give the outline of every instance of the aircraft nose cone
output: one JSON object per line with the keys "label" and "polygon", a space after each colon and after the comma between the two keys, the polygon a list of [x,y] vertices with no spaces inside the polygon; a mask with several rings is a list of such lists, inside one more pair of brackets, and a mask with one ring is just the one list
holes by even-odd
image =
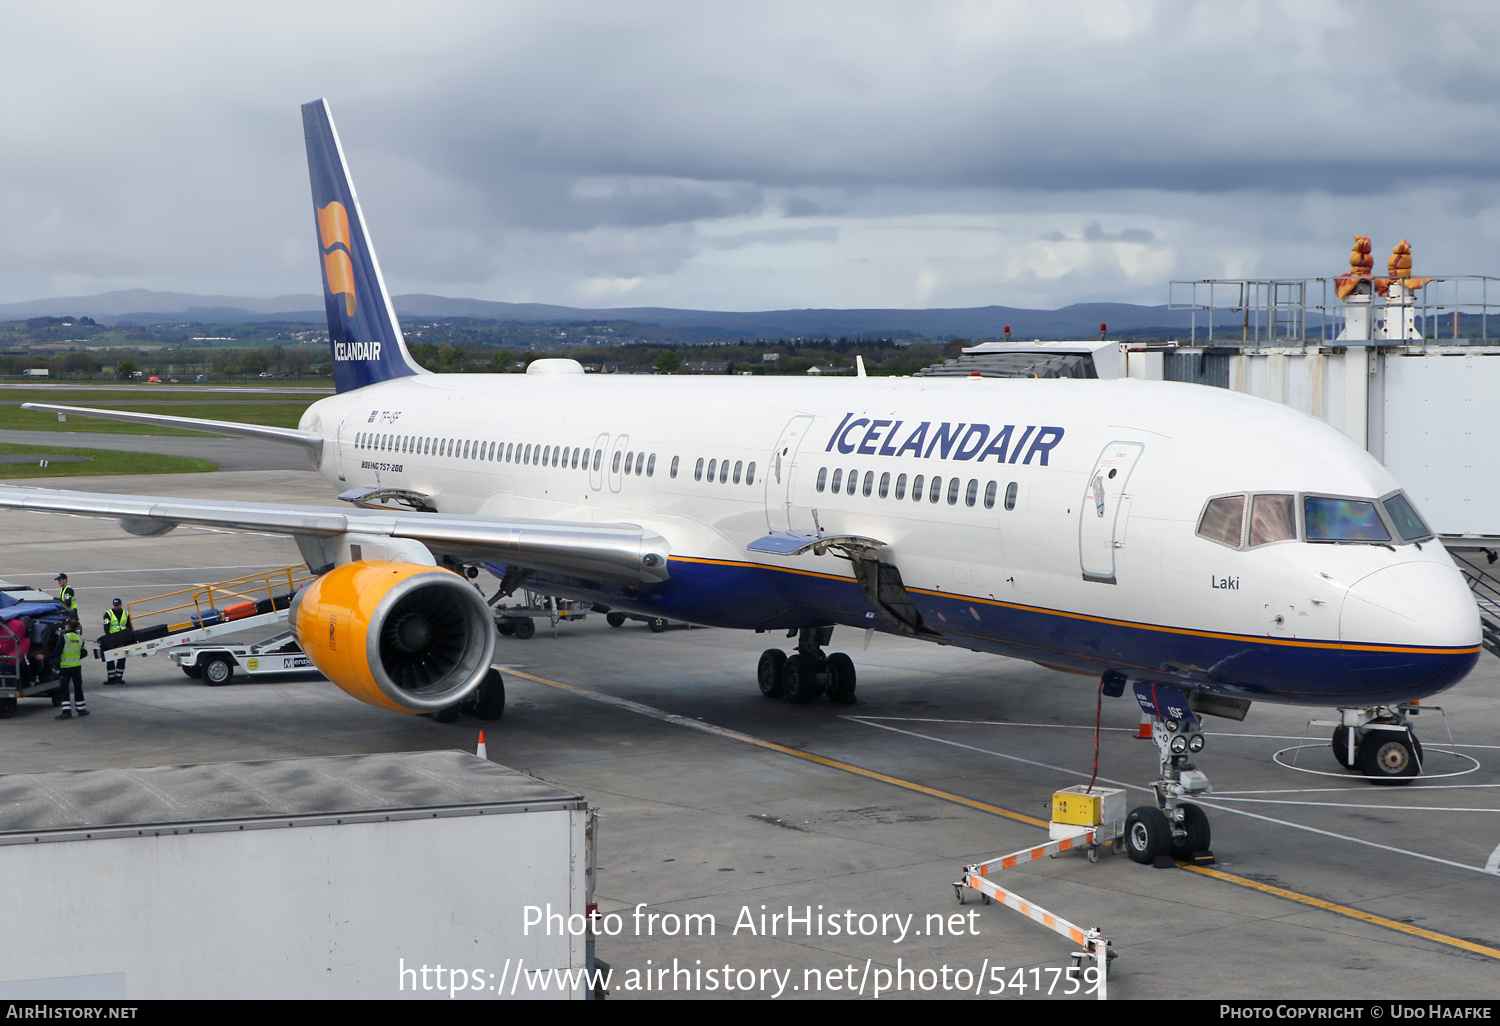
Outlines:
{"label": "aircraft nose cone", "polygon": [[1450,564],[1423,561],[1405,563],[1381,569],[1358,580],[1345,594],[1340,617],[1340,639],[1347,643],[1446,648],[1460,648],[1480,645],[1481,633],[1477,604],[1461,574]]}

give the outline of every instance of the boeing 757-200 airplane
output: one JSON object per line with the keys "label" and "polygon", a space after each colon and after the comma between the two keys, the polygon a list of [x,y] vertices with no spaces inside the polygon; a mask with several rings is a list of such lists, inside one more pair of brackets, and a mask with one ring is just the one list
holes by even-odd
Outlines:
{"label": "boeing 757-200 airplane", "polygon": [[337,508],[135,497],[25,488],[0,488],[0,507],[110,517],[138,535],[190,524],[292,534],[317,579],[299,592],[290,614],[298,639],[317,667],[354,698],[395,712],[434,713],[476,696],[492,710],[504,695],[492,663],[495,627],[485,600],[456,570],[486,564],[504,581],[629,612],[728,628],[789,631],[796,651],[767,650],[756,667],[760,689],[772,699],[853,701],[856,669],[847,655],[823,652],[836,625],[903,635],[1093,675],[1110,696],[1130,685],[1152,720],[1162,763],[1157,804],[1133,811],[1126,844],[1135,858],[1207,849],[1207,819],[1185,799],[1209,789],[1188,758],[1204,744],[1197,714],[1243,716],[1251,700],[1344,708],[1336,754],[1371,777],[1399,783],[1418,771],[1422,751],[1398,705],[1451,687],[1474,667],[1482,640],[1475,602],[1449,557],[1389,472],[1337,430],[1282,405],[1199,385],[1149,381],[587,376],[574,360],[539,359],[522,375],[433,375],[407,352],[324,100],[302,107],[337,394],[312,404],[296,430],[39,404],[28,408],[267,439],[300,447],[349,505]]}

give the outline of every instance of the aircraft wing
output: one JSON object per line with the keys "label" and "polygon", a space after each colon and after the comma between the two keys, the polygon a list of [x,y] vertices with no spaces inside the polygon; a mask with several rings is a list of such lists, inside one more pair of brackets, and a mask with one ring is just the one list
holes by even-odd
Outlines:
{"label": "aircraft wing", "polygon": [[322,450],[324,438],[321,434],[292,429],[206,419],[180,417],[160,414],[109,410],[40,403],[22,403],[22,409],[111,420],[255,439],[302,447],[316,460]]}
{"label": "aircraft wing", "polygon": [[226,501],[211,501],[0,486],[0,508],[116,520],[129,532],[144,535],[163,533],[179,524],[326,538],[352,534],[419,541],[435,554],[466,562],[495,561],[550,572],[612,580],[656,582],[668,579],[668,541],[656,533],[632,524],[602,524],[454,514],[423,513]]}

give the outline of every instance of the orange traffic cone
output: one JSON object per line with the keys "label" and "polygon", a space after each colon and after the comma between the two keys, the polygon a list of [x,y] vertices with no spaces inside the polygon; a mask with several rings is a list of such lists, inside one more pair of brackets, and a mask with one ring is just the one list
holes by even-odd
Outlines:
{"label": "orange traffic cone", "polygon": [[1141,719],[1138,731],[1138,738],[1143,739],[1151,739],[1153,735],[1151,719],[1144,711],[1141,714]]}
{"label": "orange traffic cone", "polygon": [[482,759],[487,759],[487,748],[483,731],[479,732],[478,743],[476,752],[476,756]]}

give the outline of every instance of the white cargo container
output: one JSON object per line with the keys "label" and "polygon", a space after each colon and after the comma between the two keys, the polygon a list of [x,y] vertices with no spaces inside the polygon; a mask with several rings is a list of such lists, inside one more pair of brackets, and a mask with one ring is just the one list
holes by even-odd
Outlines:
{"label": "white cargo container", "polygon": [[[434,752],[0,776],[0,923],[5,924],[0,999],[327,998],[469,997],[585,997],[593,945],[561,924],[583,924],[593,885],[593,821],[583,797],[462,752]],[[527,908],[550,908],[553,929],[527,925]]]}

